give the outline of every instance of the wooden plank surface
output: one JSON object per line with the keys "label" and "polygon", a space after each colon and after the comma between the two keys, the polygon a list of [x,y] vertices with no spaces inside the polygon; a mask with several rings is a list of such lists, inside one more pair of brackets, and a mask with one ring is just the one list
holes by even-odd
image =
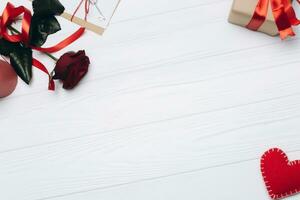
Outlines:
{"label": "wooden plank surface", "polygon": [[[148,0],[135,1],[129,0],[122,2],[111,25],[102,38],[90,32],[65,51],[85,48],[92,61],[90,72],[76,91],[66,92],[59,88],[53,93],[46,91],[47,77],[34,70],[35,79],[29,88],[20,82],[15,93],[7,99],[0,100],[0,187],[0,199],[15,200],[40,200],[44,199],[65,200],[73,200],[164,199],[180,200],[185,199],[226,199],[263,200],[268,198],[259,173],[259,157],[268,148],[278,146],[289,152],[292,158],[300,158],[300,79],[299,36],[285,41],[259,33],[253,32],[227,23],[227,17],[232,1],[206,0],[163,0],[155,2]],[[62,26],[70,26],[69,30],[58,34],[62,37],[77,29],[61,18]],[[41,60],[50,68],[54,64],[43,56]],[[55,43],[55,38],[50,38],[49,44]]]}

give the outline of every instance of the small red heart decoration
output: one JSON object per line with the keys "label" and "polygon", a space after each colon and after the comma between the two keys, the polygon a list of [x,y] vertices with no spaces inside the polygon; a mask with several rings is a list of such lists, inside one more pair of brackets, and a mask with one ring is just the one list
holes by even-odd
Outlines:
{"label": "small red heart decoration", "polygon": [[300,192],[300,160],[293,161],[289,161],[287,156],[282,150],[277,148],[273,148],[264,153],[261,159],[261,172],[269,194],[272,199],[279,199],[293,195]]}

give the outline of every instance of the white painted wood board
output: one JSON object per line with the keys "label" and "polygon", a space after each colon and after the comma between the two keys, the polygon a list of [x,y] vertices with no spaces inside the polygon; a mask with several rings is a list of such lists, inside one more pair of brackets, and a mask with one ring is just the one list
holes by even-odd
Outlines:
{"label": "white painted wood board", "polygon": [[[267,148],[279,146],[289,153],[293,159],[300,158],[300,36],[285,41],[259,33],[254,32],[226,23],[231,1],[207,0],[162,0],[154,2],[149,0],[128,0],[122,2],[110,27],[102,38],[90,32],[65,51],[85,48],[92,62],[89,74],[75,91],[67,92],[59,88],[53,93],[46,90],[47,77],[35,69],[34,80],[30,88],[20,82],[15,93],[9,97],[0,101],[0,199],[13,200],[40,200],[44,199],[65,200],[84,200],[155,199],[168,200],[199,199],[214,200],[221,199],[265,200],[269,199],[259,173],[259,157]],[[42,61],[50,68],[54,63],[42,56]],[[57,34],[63,37],[77,28],[73,27],[67,31]],[[62,20],[63,25],[67,26],[69,22]],[[53,37],[48,43],[54,42]]]}

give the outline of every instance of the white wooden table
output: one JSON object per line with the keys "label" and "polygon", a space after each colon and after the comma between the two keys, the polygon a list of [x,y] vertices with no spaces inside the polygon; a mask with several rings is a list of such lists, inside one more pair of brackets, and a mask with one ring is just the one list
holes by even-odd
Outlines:
{"label": "white wooden table", "polygon": [[[279,38],[253,32],[227,23],[227,18],[232,0],[123,0],[111,26],[102,38],[88,33],[74,45],[65,50],[85,48],[92,62],[89,74],[78,88],[70,93],[59,88],[53,93],[46,90],[47,78],[37,70],[34,71],[35,78],[30,88],[20,81],[16,92],[8,98],[0,100],[0,200],[183,200],[269,200],[259,170],[259,158],[266,149],[273,147],[284,148],[292,160],[300,157],[300,31],[297,37],[282,42]],[[42,61],[51,69],[51,61],[43,57]],[[300,199],[299,195],[289,199]]]}

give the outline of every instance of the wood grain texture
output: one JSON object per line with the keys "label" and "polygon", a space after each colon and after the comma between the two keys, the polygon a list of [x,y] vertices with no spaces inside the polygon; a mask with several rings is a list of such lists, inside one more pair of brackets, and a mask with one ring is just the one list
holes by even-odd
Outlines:
{"label": "wood grain texture", "polygon": [[[64,51],[85,48],[92,61],[92,66],[88,75],[76,90],[67,92],[59,88],[53,93],[46,90],[47,77],[35,70],[35,77],[31,87],[19,84],[14,95],[0,101],[0,184],[1,188],[0,199],[15,200],[40,200],[44,199],[65,200],[75,200],[162,199],[228,199],[261,200],[268,199],[259,172],[259,157],[268,148],[278,146],[289,152],[293,158],[300,158],[300,79],[299,36],[282,42],[278,37],[271,37],[244,29],[227,23],[227,17],[232,1],[206,0],[163,0],[155,2],[149,0],[133,1],[135,0],[121,1],[120,7],[111,25],[102,38],[92,33],[86,33],[84,37]],[[77,28],[71,26],[68,31],[58,33],[63,37]],[[43,57],[42,61],[50,67],[54,64]],[[61,20],[63,27],[68,26],[69,22]],[[54,43],[56,38],[50,38],[49,44]],[[232,192],[236,186],[239,192]]]}

